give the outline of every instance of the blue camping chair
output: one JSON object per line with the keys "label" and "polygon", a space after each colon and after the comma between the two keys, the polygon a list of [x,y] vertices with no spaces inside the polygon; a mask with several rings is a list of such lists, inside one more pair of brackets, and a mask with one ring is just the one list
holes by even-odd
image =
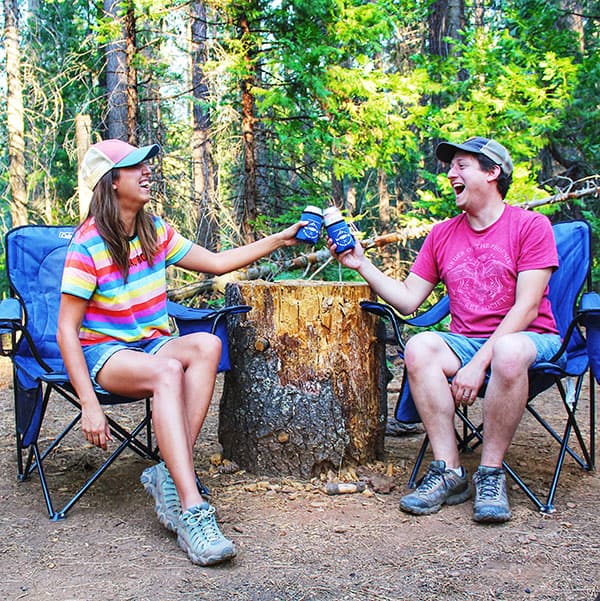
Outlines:
{"label": "blue camping chair", "polygon": [[[5,236],[6,268],[9,281],[11,296],[0,303],[0,331],[3,340],[2,354],[11,358],[13,366],[14,394],[18,479],[25,480],[34,472],[38,473],[49,516],[54,520],[64,518],[68,512],[127,447],[142,457],[160,461],[159,452],[152,439],[150,398],[145,399],[145,415],[133,429],[126,429],[107,414],[112,436],[119,443],[100,466],[60,509],[55,509],[51,491],[44,469],[46,460],[78,422],[81,416],[80,405],[68,378],[56,340],[57,320],[60,297],[60,285],[67,248],[74,230],[72,226],[27,225],[10,230]],[[223,371],[230,369],[226,321],[226,316],[250,311],[247,305],[231,306],[216,310],[192,309],[168,301],[168,309],[181,334],[197,331],[209,331],[220,337],[223,350],[218,370]],[[68,422],[64,430],[41,448],[40,434],[49,400],[52,393],[65,400],[75,409],[75,415]],[[99,395],[100,402],[105,405],[112,405],[140,400],[111,395]],[[201,490],[207,491],[198,480]]]}
{"label": "blue camping chair", "polygon": [[[540,511],[547,513],[554,511],[554,500],[560,475],[566,455],[571,456],[582,469],[591,471],[595,465],[595,395],[594,376],[600,384],[600,296],[591,289],[591,229],[586,221],[573,221],[554,225],[553,229],[558,250],[560,266],[551,276],[549,296],[559,331],[564,342],[553,360],[530,370],[527,409],[560,447],[551,483],[545,495],[537,494],[526,484],[513,467],[504,462],[503,467]],[[413,318],[404,319],[388,304],[366,301],[361,302],[362,308],[392,323],[395,338],[400,348],[399,353],[403,358],[404,346],[402,336],[404,325],[427,329],[437,324],[450,313],[450,300],[445,296],[427,311]],[[562,417],[563,431],[558,433],[538,410],[537,396],[554,385],[558,391],[564,408]],[[462,432],[455,431],[460,451],[473,450],[484,440],[484,424],[473,424],[466,409],[457,409],[456,414],[462,426]],[[412,423],[419,422],[420,418],[411,396],[405,371],[394,417],[400,422]],[[586,441],[577,418],[585,377],[589,376],[589,412],[586,426],[589,431]],[[414,487],[429,441],[425,435],[408,483],[409,487]],[[564,370],[555,363],[564,353],[568,357]],[[573,436],[578,443],[579,451],[575,450],[571,444]],[[478,394],[483,397],[485,385]]]}

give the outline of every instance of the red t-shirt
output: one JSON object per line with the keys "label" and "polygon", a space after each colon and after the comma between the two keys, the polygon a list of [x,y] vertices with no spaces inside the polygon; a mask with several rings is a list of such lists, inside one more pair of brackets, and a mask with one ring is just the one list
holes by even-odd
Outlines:
{"label": "red t-shirt", "polygon": [[[485,230],[475,231],[470,227],[467,217],[464,213],[434,226],[425,241],[410,271],[435,285],[441,280],[445,285],[450,299],[451,332],[471,337],[490,337],[515,302],[517,275],[523,271],[558,267],[558,257],[551,224],[545,215],[506,204],[501,217]],[[538,315],[526,330],[539,333],[558,333],[548,297],[548,286],[541,301]]]}

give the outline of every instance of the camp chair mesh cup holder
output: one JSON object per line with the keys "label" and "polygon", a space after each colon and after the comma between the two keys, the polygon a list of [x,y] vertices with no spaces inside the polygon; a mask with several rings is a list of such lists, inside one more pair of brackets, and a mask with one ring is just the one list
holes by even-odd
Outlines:
{"label": "camp chair mesh cup holder", "polygon": [[[18,480],[26,480],[32,473],[37,472],[49,517],[54,520],[64,518],[67,513],[125,450],[129,448],[143,458],[160,461],[159,451],[153,442],[151,420],[151,400],[126,398],[115,395],[98,395],[102,405],[113,405],[140,401],[144,403],[143,417],[135,427],[126,428],[107,413],[108,424],[118,447],[109,453],[100,466],[59,509],[55,508],[54,497],[56,491],[51,490],[44,468],[45,462],[81,419],[81,407],[74,390],[69,381],[56,340],[57,318],[60,299],[60,285],[67,248],[75,228],[71,226],[26,225],[14,228],[5,235],[6,268],[11,297],[0,301],[0,323],[1,353],[12,360]],[[250,307],[246,305],[229,306],[218,309],[193,309],[168,301],[167,308],[181,335],[192,332],[205,331],[216,335],[222,340],[222,351],[218,371],[230,370],[226,317],[250,311]],[[52,393],[68,402],[75,410],[75,414],[60,433],[41,444],[41,438],[46,412]],[[198,488],[205,494],[209,494],[198,478]]]}
{"label": "camp chair mesh cup holder", "polygon": [[[551,481],[544,494],[534,492],[532,485],[528,485],[514,468],[504,460],[503,468],[541,512],[550,513],[555,510],[554,501],[558,483],[565,457],[570,456],[585,471],[595,469],[595,381],[600,383],[600,295],[592,290],[591,265],[591,229],[586,221],[572,221],[554,224],[553,229],[559,256],[559,267],[550,278],[549,295],[553,311],[562,340],[562,346],[552,360],[530,370],[527,410],[558,445],[559,450]],[[403,329],[405,325],[426,329],[439,324],[449,313],[450,303],[447,294],[429,309],[412,318],[403,318],[390,306],[384,303],[368,301],[360,302],[363,309],[380,317],[391,324],[395,341],[399,349],[400,358],[404,357]],[[484,441],[484,423],[475,424],[468,415],[468,408],[457,408],[455,413],[462,428],[455,430],[459,451],[472,451]],[[538,409],[537,396],[553,387],[559,392],[564,410],[560,417],[562,432],[558,432]],[[421,421],[411,396],[406,371],[404,371],[394,417],[399,422],[416,423]],[[409,488],[414,488],[429,442],[426,434],[408,482]],[[587,423],[577,419],[585,378],[589,378],[588,394],[589,408]],[[556,363],[566,353],[567,365],[562,368]],[[587,439],[582,430],[583,425],[588,429]],[[478,396],[483,397],[485,386],[479,392]],[[578,451],[572,442],[574,438],[578,444]]]}

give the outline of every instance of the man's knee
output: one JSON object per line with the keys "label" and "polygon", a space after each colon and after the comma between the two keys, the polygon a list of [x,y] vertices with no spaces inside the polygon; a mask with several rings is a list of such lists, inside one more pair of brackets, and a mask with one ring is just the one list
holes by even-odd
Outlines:
{"label": "man's knee", "polygon": [[421,332],[411,337],[406,344],[404,356],[405,365],[408,370],[414,370],[424,366],[430,367],[436,360],[436,356],[443,352],[445,344],[441,338],[433,332]]}
{"label": "man's knee", "polygon": [[491,364],[492,372],[498,374],[502,374],[507,377],[514,376],[519,376],[527,371],[535,359],[536,355],[536,349],[534,344],[528,336],[518,333],[503,335],[495,341],[492,351],[492,360]]}

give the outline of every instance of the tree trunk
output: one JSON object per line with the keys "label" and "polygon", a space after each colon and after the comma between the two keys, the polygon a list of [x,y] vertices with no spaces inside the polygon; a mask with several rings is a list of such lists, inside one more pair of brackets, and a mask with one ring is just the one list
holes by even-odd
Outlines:
{"label": "tree trunk", "polygon": [[334,172],[333,167],[331,170],[331,182],[332,196],[333,204],[339,208],[343,208],[345,201],[345,196],[343,184],[342,180],[339,179]]}
{"label": "tree trunk", "polygon": [[[91,144],[91,117],[88,115],[77,115],[75,119],[76,144],[77,154],[77,165],[80,166],[84,156]],[[84,183],[81,177],[81,174],[77,168],[78,176],[78,186],[79,214],[80,222],[84,220],[88,213],[91,200],[92,192]]]}
{"label": "tree trunk", "polygon": [[[138,85],[136,83],[136,98],[138,119],[137,130],[139,144],[157,143],[164,148],[167,136],[166,132],[167,127],[163,118],[161,103],[163,76],[159,70],[151,68],[144,71],[143,91],[144,99],[143,105],[139,103]],[[157,65],[162,61],[167,35],[165,27],[166,17],[162,17],[155,21],[144,19],[141,24],[141,29],[151,31],[153,27],[157,32],[150,43],[142,43],[136,42],[137,51],[141,56],[146,65]],[[167,185],[164,177],[162,156],[160,154],[152,163],[153,182],[153,198],[152,213],[165,217],[165,207],[167,195]],[[136,21],[136,28],[140,25]],[[136,78],[138,73],[136,69]]]}
{"label": "tree trunk", "polygon": [[428,21],[428,49],[431,54],[446,57],[452,54],[452,46],[449,44],[448,39],[457,40],[461,39],[461,32],[464,28],[465,23],[464,14],[464,0],[434,0],[430,6]]}
{"label": "tree trunk", "polygon": [[207,57],[206,43],[207,37],[207,28],[206,7],[204,2],[196,1],[190,3],[190,40],[191,70],[193,97],[192,170],[193,186],[192,191],[194,204],[197,208],[197,243],[212,251],[218,250],[218,222],[216,217],[215,196],[215,169],[213,160],[210,131],[211,123],[210,115],[206,105],[209,98],[209,92],[203,70]]}
{"label": "tree trunk", "polygon": [[9,164],[10,210],[12,227],[27,224],[27,193],[25,163],[24,117],[22,90],[22,83],[20,71],[19,20],[18,4],[17,0],[4,0],[7,91],[7,120]]}
{"label": "tree trunk", "polygon": [[[160,100],[161,94],[160,83],[152,73],[151,78],[146,83],[145,87],[150,101],[146,105],[146,117],[144,121],[146,132],[144,137],[145,143],[157,143],[164,147],[166,138],[165,127],[162,118],[161,104]],[[162,158],[160,155],[153,161],[152,167],[153,179],[155,183],[153,204],[154,210],[153,212],[161,216],[165,216],[165,200],[167,197],[167,186],[164,175]],[[149,50],[151,59],[156,49],[153,44]]]}
{"label": "tree trunk", "polygon": [[[428,20],[428,31],[427,46],[430,54],[445,57],[456,54],[453,45],[449,43],[449,39],[459,41],[465,25],[465,12],[464,0],[433,0],[429,7]],[[425,168],[429,171],[437,173],[444,169],[442,163],[435,158],[435,148],[440,140],[434,139],[424,144],[422,150],[425,157]],[[435,93],[423,100],[437,106],[442,106],[442,99]],[[458,80],[464,80],[468,75],[460,70],[457,74]]]}
{"label": "tree trunk", "polygon": [[[254,142],[255,106],[252,89],[254,84],[254,68],[250,50],[246,50],[246,59],[248,76],[243,79],[242,84],[242,130],[244,161],[244,185],[243,204],[239,221],[246,243],[254,241],[255,237],[250,222],[255,220],[257,216],[257,200],[256,153]],[[250,41],[250,25],[246,16],[242,15],[239,19],[239,26],[243,37]]]}
{"label": "tree trunk", "polygon": [[229,284],[226,290],[227,304],[249,304],[253,309],[228,327],[232,370],[226,373],[220,411],[219,436],[225,456],[252,473],[286,475],[306,478],[347,465],[365,464],[382,457],[386,413],[387,371],[384,360],[385,345],[377,338],[378,320],[360,308],[359,301],[375,297],[367,284],[292,280],[275,282],[258,281]]}
{"label": "tree trunk", "polygon": [[556,24],[558,29],[567,29],[575,33],[577,37],[577,49],[582,56],[585,52],[585,20],[583,16],[585,12],[581,0],[560,0],[560,5],[563,16],[559,18]]}
{"label": "tree trunk", "polygon": [[354,181],[350,180],[347,187],[347,191],[345,200],[344,207],[350,216],[355,215],[357,211],[357,193],[356,186]]}
{"label": "tree trunk", "polygon": [[135,57],[137,52],[136,33],[136,23],[133,5],[129,3],[125,16],[125,38],[126,58],[127,80],[127,118],[128,142],[133,145],[139,145],[139,138],[137,126],[138,118],[138,103],[137,70],[135,66]]}
{"label": "tree trunk", "polygon": [[[128,115],[128,90],[127,50],[125,39],[122,38],[107,44],[106,57],[106,71],[107,103],[106,126],[108,137],[125,141],[129,140]],[[104,0],[104,9],[106,14],[116,21],[122,22],[119,12],[120,0]]]}

